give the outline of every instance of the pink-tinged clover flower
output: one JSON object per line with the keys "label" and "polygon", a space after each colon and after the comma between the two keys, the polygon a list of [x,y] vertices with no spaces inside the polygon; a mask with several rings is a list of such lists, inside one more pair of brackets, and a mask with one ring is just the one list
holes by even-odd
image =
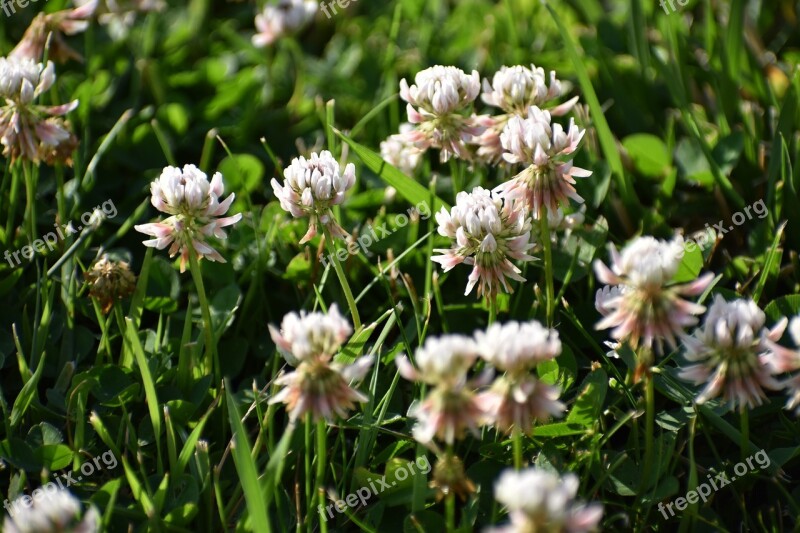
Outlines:
{"label": "pink-tinged clover flower", "polygon": [[318,9],[318,3],[313,0],[281,0],[277,5],[267,5],[260,14],[256,15],[255,22],[257,32],[251,40],[256,47],[267,47],[283,36],[297,31],[307,24],[314,16]]}
{"label": "pink-tinged clover flower", "polygon": [[504,159],[507,163],[528,165],[526,169],[507,182],[497,187],[495,191],[510,199],[522,201],[527,208],[532,210],[534,218],[539,219],[544,208],[553,212],[561,205],[568,205],[570,198],[581,204],[583,200],[574,188],[575,177],[587,177],[591,175],[590,171],[573,166],[572,158],[585,134],[585,130],[576,126],[572,118],[566,132],[560,124],[551,122],[551,113],[535,106],[529,108],[527,119],[516,115],[509,119],[500,137]]}
{"label": "pink-tinged clover flower", "polygon": [[680,337],[687,327],[697,324],[697,316],[706,311],[704,306],[682,299],[686,296],[697,296],[704,292],[714,278],[711,272],[689,283],[683,284],[672,283],[684,253],[684,240],[679,234],[671,241],[658,240],[650,236],[636,238],[619,253],[612,243],[610,247],[612,263],[610,270],[601,260],[595,260],[594,267],[598,280],[608,285],[598,290],[596,297],[596,308],[604,317],[596,326],[597,330],[612,328],[611,336],[618,341],[627,341],[634,350],[643,342],[649,350],[655,342],[660,349],[664,340],[672,348],[676,348],[676,337]]}
{"label": "pink-tinged clover flower", "polygon": [[285,403],[291,420],[296,420],[308,413],[316,420],[324,419],[330,422],[336,417],[346,418],[357,402],[366,402],[368,398],[350,386],[351,382],[362,380],[372,363],[372,356],[361,357],[349,366],[331,361],[353,331],[334,303],[326,313],[290,313],[285,316],[279,330],[270,325],[269,331],[280,352],[296,370],[278,378],[275,383],[284,388],[271,399],[269,403]]}
{"label": "pink-tinged clover flower", "polygon": [[440,254],[431,258],[447,271],[462,263],[473,266],[465,294],[469,294],[477,283],[479,296],[495,297],[501,288],[508,292],[514,291],[506,282],[506,277],[518,281],[525,281],[520,270],[511,260],[528,261],[535,259],[527,253],[534,245],[531,241],[531,220],[515,204],[477,186],[471,193],[461,192],[456,196],[456,205],[448,212],[444,207],[436,216],[439,234],[454,240],[451,248],[433,250]]}
{"label": "pink-tinged clover flower", "polygon": [[304,244],[318,234],[318,224],[322,224],[330,230],[332,237],[345,237],[349,234],[338,224],[331,210],[333,206],[343,203],[347,192],[355,183],[355,166],[351,163],[346,165],[343,173],[339,172],[341,167],[329,151],[323,151],[319,155],[312,152],[310,160],[303,157],[295,158],[285,170],[283,185],[274,178],[271,183],[275,195],[278,199],[282,208],[296,218],[308,217],[310,221],[308,230],[299,243]]}
{"label": "pink-tinged clover flower", "polygon": [[495,497],[509,512],[510,525],[488,529],[488,533],[580,533],[596,531],[603,514],[603,507],[600,503],[583,504],[576,500],[579,483],[577,476],[571,473],[561,476],[539,468],[533,467],[521,471],[507,470],[502,473],[495,484]]}
{"label": "pink-tinged clover flower", "polygon": [[33,20],[20,41],[8,56],[22,59],[28,59],[38,62],[43,58],[45,49],[49,38],[48,58],[63,63],[70,59],[81,61],[83,57],[67,44],[64,35],[74,35],[86,30],[97,6],[97,0],[93,0],[74,9],[57,11],[52,13],[39,13]]}
{"label": "pink-tinged clover flower", "polygon": [[554,71],[550,72],[549,83],[542,68],[533,65],[529,68],[521,65],[509,67],[504,66],[493,76],[491,84],[488,79],[483,79],[483,92],[480,98],[488,105],[502,109],[504,113],[496,116],[482,115],[475,118],[477,124],[486,129],[477,139],[479,158],[489,164],[495,165],[503,162],[503,147],[501,141],[501,135],[509,120],[515,115],[526,116],[531,105],[544,109],[549,108],[551,116],[563,116],[578,102],[578,96],[562,104],[551,107],[566,91],[561,82],[557,79]]}
{"label": "pink-tinged clover flower", "polygon": [[453,156],[469,160],[472,156],[466,144],[482,131],[467,114],[480,91],[480,79],[476,70],[469,75],[456,67],[436,65],[417,73],[413,85],[409,86],[404,78],[400,83],[400,97],[408,103],[407,108],[409,122],[415,125],[415,129],[403,135],[405,139],[423,150],[431,148],[441,149],[441,161],[446,162]]}
{"label": "pink-tinged clover flower", "polygon": [[484,332],[478,331],[475,335],[481,357],[504,374],[496,378],[489,390],[479,393],[479,400],[484,411],[488,413],[493,425],[503,432],[509,433],[515,428],[526,434],[532,430],[534,421],[546,421],[552,416],[560,416],[565,410],[564,404],[558,401],[560,393],[559,388],[540,382],[532,372],[538,363],[556,358],[561,353],[561,344],[557,331],[545,328],[537,321],[522,323],[512,321],[505,324],[493,324]]}
{"label": "pink-tinged clover flower", "polygon": [[439,337],[429,337],[423,346],[416,351],[415,359],[418,370],[414,368],[404,355],[395,360],[400,374],[410,381],[424,382],[431,386],[423,400],[409,411],[409,415],[417,419],[413,432],[414,437],[419,443],[428,444],[436,437],[449,444],[463,437],[466,429],[477,435],[479,427],[487,420],[485,414],[480,407],[475,391],[489,376],[484,376],[476,381],[469,381],[468,373],[478,356],[478,349],[474,339],[461,335],[446,335]]}
{"label": "pink-tinged clover flower", "polygon": [[70,165],[73,151],[77,147],[78,141],[70,130],[69,125],[62,117],[79,106],[77,100],[70,103],[57,106],[45,106],[37,104],[36,100],[51,88],[56,78],[54,66],[50,61],[44,65],[33,60],[10,57],[0,59],[0,101],[4,102],[0,107],[0,142],[4,147],[3,154],[13,161],[22,158],[37,164],[42,161],[51,164],[59,161]]}
{"label": "pink-tinged clover flower", "polygon": [[[800,370],[800,351],[796,349],[791,350],[779,345],[773,340],[768,337],[765,341],[772,354],[768,361],[770,368],[779,373],[788,372],[794,372]],[[781,384],[788,394],[789,399],[786,405],[786,409],[796,409],[796,414],[800,414],[800,373],[797,373],[782,382]],[[800,348],[800,315],[792,319],[789,323],[789,331],[796,348]]]}
{"label": "pink-tinged clover flower", "polygon": [[88,9],[91,5],[99,23],[106,28],[110,37],[114,40],[118,41],[127,37],[136,20],[139,13],[161,12],[168,6],[164,0],[74,0],[74,3],[82,8]]}
{"label": "pink-tinged clover flower", "polygon": [[765,314],[752,300],[740,299],[729,302],[717,294],[709,309],[702,327],[696,329],[692,336],[684,335],[682,339],[686,349],[685,358],[692,364],[682,369],[679,374],[682,379],[705,386],[696,399],[696,403],[701,404],[712,398],[720,396],[733,407],[739,407],[739,411],[761,405],[766,397],[764,389],[779,390],[782,386],[773,376],[780,370],[779,356],[774,352],[773,345],[782,335],[788,321],[784,318],[770,330],[764,326],[766,318]]}
{"label": "pink-tinged clover flower", "polygon": [[410,123],[404,123],[400,125],[400,133],[392,135],[380,144],[380,151],[382,159],[389,163],[408,176],[412,176],[421,162],[424,151],[416,147],[416,145],[407,141],[405,136],[414,129]]}
{"label": "pink-tinged clover flower", "polygon": [[224,217],[236,197],[232,192],[225,200],[219,201],[224,191],[223,177],[217,171],[209,184],[207,175],[195,166],[190,164],[181,169],[176,167],[166,167],[158,178],[151,183],[151,203],[157,210],[170,216],[161,222],[138,225],[134,229],[155,238],[143,242],[147,246],[161,250],[170,245],[169,254],[171,258],[181,252],[180,271],[184,272],[190,253],[194,253],[198,257],[224,263],[225,259],[208,243],[207,238],[213,236],[220,239],[227,238],[223,228],[233,225],[241,220],[242,214]]}

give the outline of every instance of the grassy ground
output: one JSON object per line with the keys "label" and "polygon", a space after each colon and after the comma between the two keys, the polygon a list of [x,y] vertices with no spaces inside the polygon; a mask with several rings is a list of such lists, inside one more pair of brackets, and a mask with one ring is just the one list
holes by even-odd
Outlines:
{"label": "grassy ground", "polygon": [[[405,103],[397,97],[399,82],[434,64],[453,65],[489,77],[502,66],[534,63],[570,82],[580,102],[573,115],[588,131],[575,165],[594,171],[576,187],[586,202],[585,222],[566,245],[555,245],[552,262],[536,261],[525,268],[527,282],[499,298],[498,321],[546,319],[551,304],[564,349],[558,360],[537,370],[544,381],[558,384],[568,409],[564,419],[541,424],[521,443],[524,462],[579,475],[581,499],[604,504],[603,528],[610,531],[790,531],[798,527],[800,426],[777,391],[745,418],[715,399],[699,407],[691,402],[698,390],[676,377],[683,350],[657,358],[651,407],[642,386],[632,381],[633,356],[607,357],[608,331],[596,331],[594,258],[608,263],[607,242],[621,246],[635,235],[689,235],[723,221],[725,238],[683,258],[687,279],[702,271],[720,275],[709,295],[752,297],[767,314],[767,325],[800,314],[798,197],[800,58],[797,1],[692,0],[668,13],[655,2],[582,0],[543,3],[526,0],[407,0],[353,3],[328,20],[321,12],[307,28],[262,50],[252,46],[254,3],[190,0],[138,18],[128,38],[115,42],[98,23],[67,41],[86,58],[57,66],[58,82],[43,99],[54,102],[81,101],[69,118],[81,142],[71,167],[4,163],[0,191],[0,245],[13,252],[100,205],[117,212],[92,233],[65,235],[54,250],[15,264],[0,261],[0,459],[0,488],[5,500],[29,493],[57,472],[69,472],[110,451],[117,460],[69,487],[77,497],[98,507],[107,531],[377,531],[443,531],[448,507],[429,486],[435,454],[413,441],[408,408],[420,398],[421,388],[399,377],[394,361],[434,335],[486,328],[490,309],[474,295],[463,296],[467,267],[445,274],[430,261],[431,249],[447,246],[431,216],[400,225],[396,216],[421,202],[454,204],[456,191],[500,184],[508,176],[493,168],[441,163],[433,152],[426,155],[414,188],[374,161],[380,143],[406,121]],[[344,350],[344,360],[371,353],[376,362],[360,389],[370,398],[347,419],[328,426],[289,422],[283,406],[266,403],[276,391],[273,380],[285,365],[266,329],[291,311],[348,307],[334,270],[317,259],[325,250],[320,237],[299,246],[308,224],[282,211],[268,183],[296,156],[325,148],[356,166],[357,183],[338,212],[340,223],[351,233],[386,224],[391,235],[346,258],[344,270],[364,325]],[[182,275],[165,252],[145,248],[132,226],[157,219],[149,200],[149,184],[166,165],[190,163],[225,176],[225,190],[237,193],[231,212],[244,214],[220,249],[228,263],[200,262],[219,367],[203,363],[212,352],[196,268]],[[493,482],[513,461],[511,441],[491,428],[454,446],[477,490],[455,504],[455,526],[466,532],[507,521],[493,497]],[[81,275],[103,251],[128,262],[138,278],[136,292],[105,313],[89,296]],[[328,492],[343,497],[410,464],[419,472],[322,523],[311,502],[319,466]],[[771,466],[756,469],[671,517],[656,509],[762,449]],[[0,54],[12,50],[38,9],[57,10],[65,3],[52,0],[18,11],[0,24]],[[655,452],[650,469],[644,468],[647,440]],[[655,426],[649,434],[644,411],[653,408]],[[316,445],[321,432],[327,432],[324,459]],[[547,276],[555,278],[554,297],[547,300]]]}

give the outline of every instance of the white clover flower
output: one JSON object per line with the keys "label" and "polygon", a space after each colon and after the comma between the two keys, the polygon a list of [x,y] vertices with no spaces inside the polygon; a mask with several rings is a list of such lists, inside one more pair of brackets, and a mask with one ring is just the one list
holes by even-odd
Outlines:
{"label": "white clover flower", "polygon": [[481,357],[493,366],[503,371],[515,374],[525,373],[541,362],[555,359],[561,352],[561,343],[558,333],[555,329],[546,328],[535,320],[522,323],[513,321],[502,324],[496,323],[491,325],[485,332],[479,331],[475,334]]}
{"label": "white clover flower", "polygon": [[[773,340],[768,337],[764,340],[770,349],[770,356],[767,361],[771,369],[777,373],[786,372],[794,372],[800,369],[800,349],[800,316],[795,316],[789,323],[789,331],[796,349],[792,350],[783,347],[779,345]],[[785,409],[796,409],[796,414],[800,414],[800,372],[781,382],[781,386],[785,389],[789,397]]]}
{"label": "white clover flower", "polygon": [[181,169],[176,167],[166,167],[158,178],[151,183],[151,203],[156,209],[171,216],[160,222],[134,226],[137,231],[156,238],[143,242],[145,246],[163,249],[170,245],[169,256],[174,257],[180,250],[181,254],[180,268],[183,273],[190,253],[195,253],[198,257],[224,263],[225,259],[207,243],[207,238],[212,236],[222,239],[227,238],[223,228],[234,224],[241,220],[242,214],[221,218],[226,213],[235,199],[235,194],[231,193],[225,201],[219,202],[224,190],[223,177],[219,172],[215,173],[210,183],[206,174],[190,163]]}
{"label": "white clover flower", "polygon": [[471,193],[461,192],[456,196],[456,205],[448,212],[444,207],[436,216],[439,234],[454,239],[452,248],[433,250],[441,255],[432,257],[433,261],[440,263],[446,272],[461,263],[473,266],[465,294],[469,294],[478,283],[478,296],[483,294],[493,298],[502,287],[506,292],[514,292],[506,282],[506,277],[520,282],[525,280],[511,260],[529,261],[534,259],[526,253],[534,246],[531,240],[531,220],[511,202],[503,199],[480,187],[475,187]]}
{"label": "white clover flower", "polygon": [[280,0],[278,4],[265,6],[262,12],[255,17],[255,25],[258,31],[252,38],[253,44],[258,47],[267,47],[283,36],[295,32],[312,20],[318,9],[318,3],[313,0]]}
{"label": "white clover flower", "polygon": [[82,9],[91,9],[93,13],[97,15],[98,22],[106,28],[111,38],[116,41],[126,38],[134,24],[139,13],[161,12],[168,6],[164,0],[74,0],[75,5]]}
{"label": "white clover flower", "polygon": [[329,151],[322,151],[319,155],[312,152],[310,160],[303,157],[293,159],[289,167],[284,170],[285,179],[282,185],[274,178],[271,183],[274,192],[282,208],[296,218],[309,217],[310,221],[309,229],[300,242],[302,244],[312,239],[318,232],[317,224],[321,223],[329,229],[333,237],[347,237],[347,233],[337,222],[331,210],[333,206],[343,203],[346,193],[355,183],[355,166],[351,163],[346,165],[344,172],[340,174],[340,166]]}
{"label": "white clover flower", "polygon": [[509,510],[510,525],[504,527],[489,529],[493,533],[527,533],[531,532],[544,533],[578,533],[596,530],[603,513],[602,505],[598,503],[586,505],[577,502],[576,498],[579,485],[578,478],[572,473],[560,477],[554,473],[534,467],[521,471],[507,470],[502,473],[495,485],[495,498]]}
{"label": "white clover flower", "polygon": [[63,63],[70,59],[82,61],[82,56],[67,44],[64,35],[73,35],[85,31],[89,25],[89,19],[93,16],[97,6],[97,0],[84,1],[83,5],[76,1],[77,8],[47,13],[40,12],[32,21],[22,38],[10,53],[9,57],[39,61],[44,55],[45,47],[48,46],[48,58]]}
{"label": "white clover flower", "polygon": [[[504,66],[494,74],[491,84],[488,79],[483,79],[483,93],[481,97],[486,104],[499,108],[509,114],[525,115],[531,106],[543,107],[548,103],[564,94],[561,82],[556,77],[556,73],[551,71],[549,77],[549,85],[543,69],[532,64],[530,68],[520,65],[510,67]],[[551,114],[555,116],[561,116],[570,110],[579,98],[575,98],[551,110]]]}
{"label": "white clover flower", "polygon": [[373,362],[372,356],[361,357],[349,366],[331,361],[352,332],[352,328],[334,303],[327,313],[290,313],[284,317],[280,331],[269,325],[270,335],[290,365],[295,366],[296,370],[278,378],[275,383],[283,387],[268,403],[285,403],[290,417],[294,421],[309,412],[316,421],[322,418],[331,422],[335,417],[345,418],[356,402],[366,402],[368,398],[351,387],[349,383],[363,379]]}
{"label": "white clover flower", "polygon": [[408,121],[415,125],[415,129],[404,135],[405,140],[424,150],[430,147],[441,149],[441,161],[447,161],[453,155],[463,159],[470,159],[471,155],[466,144],[482,131],[469,116],[465,116],[480,92],[480,79],[476,70],[470,75],[455,67],[438,65],[417,73],[414,84],[410,86],[404,78],[400,83],[400,97],[407,102]]}
{"label": "white clover flower", "polygon": [[412,176],[422,160],[423,150],[417,148],[415,144],[411,143],[406,140],[406,135],[413,130],[413,126],[407,122],[400,125],[400,133],[391,136],[380,144],[380,150],[382,159],[394,166],[408,176]]}
{"label": "white clover flower", "polygon": [[566,132],[560,124],[551,123],[551,113],[534,106],[529,108],[527,119],[516,115],[509,120],[500,136],[504,160],[513,164],[522,163],[529,166],[511,180],[497,187],[496,191],[513,200],[521,200],[533,213],[534,218],[539,219],[543,208],[554,211],[561,205],[568,205],[570,198],[581,204],[583,200],[574,188],[575,177],[587,177],[591,175],[590,171],[573,166],[570,156],[574,154],[585,134],[585,130],[577,127],[572,118]]}
{"label": "white clover flower", "polygon": [[545,421],[552,416],[560,416],[565,410],[564,404],[558,401],[560,390],[556,387],[542,383],[531,373],[537,364],[557,357],[562,350],[557,330],[545,328],[537,321],[522,323],[512,321],[505,324],[493,324],[485,332],[479,331],[475,334],[481,357],[493,366],[506,373],[497,378],[488,390],[478,395],[479,404],[494,426],[503,432],[510,433],[515,427],[527,435],[532,430],[534,421]]}
{"label": "white clover flower", "polygon": [[594,267],[598,280],[609,285],[598,290],[596,297],[596,308],[605,317],[596,325],[596,329],[614,328],[611,334],[614,339],[629,342],[634,350],[642,339],[646,347],[651,348],[655,340],[659,348],[664,340],[674,349],[677,337],[683,335],[684,329],[697,323],[696,316],[705,312],[705,307],[683,299],[684,296],[696,296],[702,294],[715,277],[710,272],[688,284],[671,284],[684,254],[684,244],[682,236],[678,235],[671,241],[661,241],[651,237],[639,237],[626,246],[620,255],[611,244],[612,269],[607,268],[600,260],[595,261]]}
{"label": "white clover flower", "polygon": [[335,355],[351,334],[352,328],[349,322],[340,313],[337,305],[333,304],[326,313],[315,312],[308,314],[303,311],[299,314],[292,312],[286,315],[282,321],[280,331],[269,324],[269,330],[272,338],[283,355],[293,364],[311,359],[315,357],[324,357],[329,359]]}
{"label": "white clover flower", "polygon": [[34,498],[30,507],[21,503],[12,502],[13,515],[4,519],[2,531],[6,533],[94,533],[100,531],[100,516],[96,509],[91,506],[81,519],[81,506],[79,501],[66,490],[50,490],[40,489],[39,498]]}
{"label": "white clover flower", "polygon": [[761,405],[766,397],[763,389],[779,390],[782,386],[773,376],[780,370],[776,364],[777,357],[772,344],[780,338],[788,323],[785,317],[770,330],[765,327],[766,316],[753,300],[740,299],[729,302],[717,294],[709,309],[702,327],[696,329],[692,336],[683,335],[682,339],[686,349],[685,357],[692,365],[682,369],[679,374],[682,379],[705,386],[695,401],[701,404],[712,398],[720,396],[733,407],[738,406],[741,412],[746,407],[751,408]]}
{"label": "white clover flower", "polygon": [[413,368],[405,356],[397,357],[396,362],[400,374],[408,380],[427,383],[432,386],[422,401],[409,410],[409,415],[417,420],[413,430],[414,437],[418,442],[427,444],[437,437],[449,444],[462,437],[467,430],[476,435],[480,426],[486,422],[486,413],[481,409],[475,390],[488,376],[470,382],[467,375],[478,356],[477,346],[472,338],[461,335],[446,335],[439,337],[429,337],[416,353],[415,358],[418,369]]}
{"label": "white clover flower", "polygon": [[0,101],[4,102],[0,107],[0,141],[4,147],[3,154],[13,161],[20,157],[36,163],[43,160],[48,163],[61,162],[71,165],[71,155],[77,145],[77,140],[71,132],[68,124],[62,117],[77,107],[78,101],[56,106],[37,105],[35,101],[52,87],[56,79],[54,65],[49,60],[46,66],[31,59],[16,57],[0,58]]}

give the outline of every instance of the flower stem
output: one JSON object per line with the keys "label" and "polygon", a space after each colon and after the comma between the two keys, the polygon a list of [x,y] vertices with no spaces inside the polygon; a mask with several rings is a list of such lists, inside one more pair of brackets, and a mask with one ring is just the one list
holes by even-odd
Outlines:
{"label": "flower stem", "polygon": [[554,283],[553,278],[553,267],[550,232],[547,207],[543,206],[540,212],[540,233],[544,250],[544,264],[546,284],[546,319],[548,328],[553,326],[553,316],[555,308]]}
{"label": "flower stem", "polygon": [[523,461],[522,440],[522,433],[518,427],[514,427],[512,435],[513,450],[514,458],[514,466],[515,470],[521,470]]}
{"label": "flower stem", "polygon": [[747,459],[749,444],[749,412],[743,408],[740,413],[740,427],[741,433],[740,448],[742,461],[745,461]]}
{"label": "flower stem", "polygon": [[321,533],[327,533],[327,524],[324,512],[323,485],[327,461],[327,425],[324,419],[320,419],[317,423],[316,431],[317,435],[317,466],[313,505],[318,505],[320,514],[320,527]]}
{"label": "flower stem", "polygon": [[191,272],[196,288],[201,307],[204,326],[207,364],[216,382],[220,380],[220,368],[216,344],[214,336],[209,303],[206,294],[202,277],[202,273],[197,256],[190,251],[189,255]]}
{"label": "flower stem", "polygon": [[323,226],[323,229],[326,245],[329,251],[331,262],[336,273],[348,304],[354,324],[354,330],[358,331],[361,327],[361,322],[354,298],[347,279],[341,265],[336,256],[336,248],[332,237],[330,231],[327,226]]}
{"label": "flower stem", "polygon": [[644,468],[642,478],[642,485],[640,495],[649,488],[651,471],[653,460],[654,436],[654,416],[655,412],[654,387],[654,379],[648,368],[645,374],[645,400],[646,404],[645,409],[646,422],[645,431],[645,449]]}
{"label": "flower stem", "polygon": [[28,224],[28,228],[27,228],[29,239],[31,243],[36,239],[36,215],[35,210],[36,192],[36,188],[30,162],[24,160],[22,163],[26,192],[26,216]]}
{"label": "flower stem", "polygon": [[492,325],[496,321],[497,315],[497,299],[496,295],[492,294],[489,298],[489,310],[488,325]]}

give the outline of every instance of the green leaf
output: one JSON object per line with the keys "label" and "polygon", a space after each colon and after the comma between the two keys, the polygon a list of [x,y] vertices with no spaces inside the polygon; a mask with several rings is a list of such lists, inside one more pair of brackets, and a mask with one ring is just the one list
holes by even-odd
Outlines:
{"label": "green leaf", "polygon": [[622,144],[628,153],[638,171],[645,176],[656,178],[663,178],[667,173],[671,167],[671,157],[667,147],[661,139],[653,135],[647,134],[634,134],[628,136],[622,140]]}
{"label": "green leaf", "polygon": [[[369,170],[374,172],[385,182],[396,189],[401,196],[414,205],[429,204],[431,200],[431,192],[411,178],[405,175],[396,168],[382,159],[378,154],[366,147],[354,141],[337,130],[334,130],[341,139],[348,144]],[[442,206],[449,210],[449,205],[434,194],[432,211],[438,211]]]}
{"label": "green leaf", "polygon": [[574,404],[566,419],[567,424],[576,424],[580,426],[587,427],[592,426],[598,419],[602,410],[608,386],[608,378],[604,370],[598,369],[587,376],[583,383],[584,387]]}
{"label": "green leaf", "polygon": [[265,168],[263,163],[255,156],[248,154],[236,154],[225,158],[219,165],[218,170],[224,177],[227,190],[239,192],[240,191],[250,193],[255,191],[261,186],[265,173]]}
{"label": "green leaf", "polygon": [[800,295],[794,294],[796,295],[791,295],[780,297],[767,304],[764,310],[765,314],[773,321],[777,321],[784,317],[791,317],[800,315]]}
{"label": "green leaf", "polygon": [[249,442],[238,412],[236,398],[231,394],[230,384],[226,378],[225,383],[226,401],[231,429],[233,433],[231,444],[232,453],[236,469],[240,479],[247,506],[250,521],[255,531],[271,532],[271,528],[267,511],[267,500],[259,484],[256,466],[252,456],[252,448]]}
{"label": "green leaf", "polygon": [[701,250],[696,246],[684,246],[684,254],[678,269],[672,280],[675,283],[683,283],[695,280],[698,276],[703,266],[703,255]]}
{"label": "green leaf", "polygon": [[64,469],[70,464],[73,458],[73,452],[69,447],[63,444],[54,444],[50,445],[44,445],[34,450],[34,454],[38,460],[42,463],[43,467],[52,472]]}

